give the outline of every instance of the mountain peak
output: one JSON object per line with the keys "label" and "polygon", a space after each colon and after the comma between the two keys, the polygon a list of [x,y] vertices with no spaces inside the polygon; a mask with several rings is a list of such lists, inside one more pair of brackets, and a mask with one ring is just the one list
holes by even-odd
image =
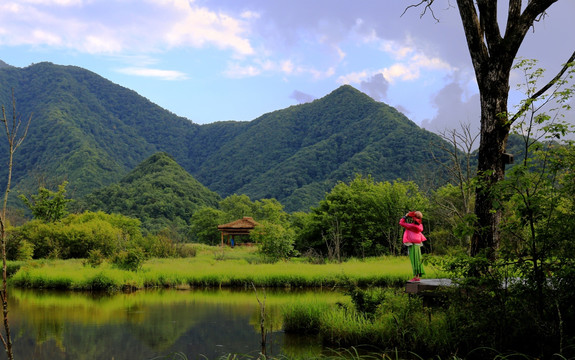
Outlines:
{"label": "mountain peak", "polygon": [[0,61],[0,69],[3,68],[7,68],[12,67],[12,66],[8,64],[1,60]]}
{"label": "mountain peak", "polygon": [[341,98],[345,100],[349,100],[351,98],[357,97],[359,100],[360,98],[364,101],[375,102],[371,97],[350,85],[346,84],[341,86],[333,91],[329,94],[323,98]]}

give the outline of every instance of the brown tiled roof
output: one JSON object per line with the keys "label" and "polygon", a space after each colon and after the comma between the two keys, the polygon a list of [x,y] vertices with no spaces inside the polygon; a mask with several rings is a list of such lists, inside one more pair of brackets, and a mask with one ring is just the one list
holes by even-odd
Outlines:
{"label": "brown tiled roof", "polygon": [[253,229],[255,226],[260,225],[251,217],[243,217],[243,218],[226,224],[218,225],[218,229],[222,230],[227,229]]}

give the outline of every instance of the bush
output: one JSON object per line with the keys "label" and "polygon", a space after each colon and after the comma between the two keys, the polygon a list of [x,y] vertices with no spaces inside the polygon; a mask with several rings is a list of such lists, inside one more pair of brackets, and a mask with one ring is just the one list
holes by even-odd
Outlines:
{"label": "bush", "polygon": [[25,240],[24,240],[19,243],[17,251],[16,260],[27,261],[27,260],[31,260],[33,258],[34,250],[34,244],[31,243]]}
{"label": "bush", "polygon": [[117,249],[124,248],[128,245],[139,242],[142,237],[139,227],[140,221],[120,215],[109,215],[102,212],[87,212],[79,215],[73,214],[56,223],[47,223],[37,220],[31,221],[15,229],[13,236],[18,243],[28,242],[34,246],[33,258],[50,258],[55,259],[60,258],[64,259],[73,258],[88,258],[90,250],[99,249],[104,256],[109,256],[115,253]]}
{"label": "bush", "polygon": [[145,252],[139,247],[134,247],[127,250],[121,251],[114,255],[111,260],[114,265],[120,269],[124,270],[135,271],[140,270],[146,258]]}
{"label": "bush", "polygon": [[102,253],[100,249],[93,249],[89,251],[87,261],[86,259],[86,264],[90,265],[91,267],[95,268],[101,265],[105,259],[105,257]]}
{"label": "bush", "polygon": [[386,296],[386,290],[379,288],[371,288],[364,290],[356,286],[354,286],[345,293],[350,296],[356,311],[368,317],[373,318],[375,315],[377,310],[381,303],[385,300]]}
{"label": "bush", "polygon": [[189,244],[181,244],[175,247],[177,256],[183,258],[196,257],[197,253],[197,249],[196,247]]}
{"label": "bush", "polygon": [[286,229],[281,225],[275,224],[265,221],[263,221],[260,225],[256,226],[250,235],[259,246],[259,252],[271,261],[276,261],[289,258],[294,252],[295,233],[290,229]]}

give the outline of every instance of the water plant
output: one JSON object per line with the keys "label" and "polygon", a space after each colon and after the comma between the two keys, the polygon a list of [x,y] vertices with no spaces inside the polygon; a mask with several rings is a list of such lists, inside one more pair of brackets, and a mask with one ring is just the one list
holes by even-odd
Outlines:
{"label": "water plant", "polygon": [[404,257],[381,257],[362,260],[352,259],[342,263],[312,264],[296,260],[284,261],[273,264],[247,261],[255,256],[253,250],[237,249],[226,249],[226,260],[215,260],[213,254],[214,247],[203,246],[197,252],[197,256],[189,258],[151,259],[143,261],[140,257],[135,257],[137,262],[129,261],[125,268],[119,268],[105,261],[96,268],[84,265],[86,261],[76,259],[64,260],[35,260],[20,264],[20,268],[10,279],[11,285],[18,287],[35,288],[60,288],[67,283],[71,290],[85,290],[92,289],[92,280],[97,272],[115,280],[114,288],[121,289],[126,286],[139,288],[154,287],[232,287],[248,289],[253,284],[270,288],[301,288],[308,287],[321,288],[344,287],[351,282],[361,287],[372,286],[401,286],[410,274],[409,261]]}

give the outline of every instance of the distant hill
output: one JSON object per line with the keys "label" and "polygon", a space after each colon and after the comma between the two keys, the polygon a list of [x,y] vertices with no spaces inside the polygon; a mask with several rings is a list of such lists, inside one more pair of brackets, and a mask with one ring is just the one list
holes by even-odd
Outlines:
{"label": "distant hill", "polygon": [[345,85],[319,100],[266,114],[244,125],[242,131],[226,140],[220,150],[210,155],[194,173],[198,180],[220,194],[244,193],[254,198],[276,198],[290,210],[303,208],[320,200],[337,181],[352,179],[357,172],[366,175],[370,174],[377,180],[395,180],[399,178],[424,183],[437,178],[437,164],[433,162],[429,149],[432,142],[442,142],[438,136],[419,127],[392,107],[374,100],[350,86]]}
{"label": "distant hill", "polygon": [[[440,137],[419,127],[394,108],[374,100],[347,84],[318,100],[265,114],[250,122],[230,121],[199,125],[159,107],[135,92],[113,83],[94,73],[78,67],[40,63],[24,68],[0,67],[0,103],[11,109],[11,88],[15,91],[18,111],[24,118],[32,114],[32,124],[27,138],[16,154],[12,186],[18,191],[26,193],[35,192],[39,185],[53,187],[65,180],[69,181],[68,192],[75,199],[117,182],[139,164],[157,152],[165,152],[202,184],[222,197],[235,193],[245,193],[253,199],[273,197],[280,201],[288,211],[305,210],[316,204],[336,182],[349,180],[357,173],[373,176],[375,180],[410,179],[426,187],[432,187],[444,181],[429,152],[431,142],[443,142]],[[0,169],[0,185],[5,186],[6,168]],[[0,142],[0,156],[5,156],[6,145],[3,138]],[[440,159],[447,159],[446,154],[439,154]]]}
{"label": "distant hill", "polygon": [[190,225],[191,216],[199,208],[203,206],[217,207],[221,197],[201,184],[182,168],[167,154],[162,152],[151,156],[122,178],[119,182],[98,190],[80,200],[76,206],[78,210],[90,210],[95,211],[102,210],[108,213],[117,213],[138,218],[142,221],[144,226],[153,231],[160,230],[171,223]]}
{"label": "distant hill", "polygon": [[[181,158],[187,155],[185,144],[199,127],[188,120],[170,113],[130,90],[117,85],[87,70],[71,66],[60,66],[49,63],[40,63],[22,69],[13,67],[0,69],[0,104],[11,105],[10,90],[14,88],[18,112],[24,117],[33,116],[27,140],[16,154],[14,180],[16,187],[26,191],[46,182],[50,185],[66,180],[70,182],[69,189],[71,194],[78,197],[87,194],[97,188],[114,183],[146,158],[160,150]],[[5,169],[0,169],[0,181],[5,182]]]}

